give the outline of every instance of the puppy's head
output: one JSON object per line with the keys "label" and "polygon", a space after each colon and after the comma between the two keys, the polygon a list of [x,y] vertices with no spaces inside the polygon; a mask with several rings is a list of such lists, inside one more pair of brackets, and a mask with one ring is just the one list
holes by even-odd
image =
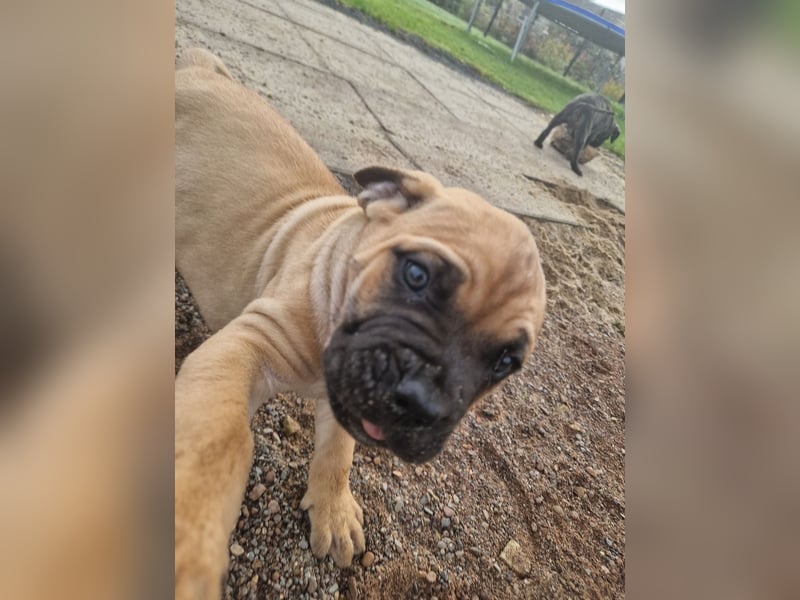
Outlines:
{"label": "puppy's head", "polygon": [[374,167],[360,171],[354,176],[365,189],[358,197],[369,221],[352,260],[345,305],[324,353],[324,367],[331,406],[339,422],[362,444],[386,446],[407,462],[422,462],[433,458],[471,405],[523,365],[532,351],[544,317],[545,283],[536,244],[528,228],[519,220],[466,190],[443,187],[435,178],[420,172],[398,171]]}

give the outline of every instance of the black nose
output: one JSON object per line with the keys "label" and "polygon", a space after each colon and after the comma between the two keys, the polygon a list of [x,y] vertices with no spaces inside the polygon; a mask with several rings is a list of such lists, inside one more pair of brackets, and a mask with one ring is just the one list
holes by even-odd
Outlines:
{"label": "black nose", "polygon": [[438,401],[433,384],[424,379],[410,378],[404,378],[398,385],[395,391],[395,403],[416,425],[429,425],[440,419],[443,415],[442,404]]}

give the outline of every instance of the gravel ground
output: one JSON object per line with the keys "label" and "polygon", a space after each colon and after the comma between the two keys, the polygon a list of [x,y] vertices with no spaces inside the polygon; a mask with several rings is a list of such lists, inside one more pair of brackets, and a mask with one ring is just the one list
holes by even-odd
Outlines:
{"label": "gravel ground", "polygon": [[[466,417],[440,456],[421,467],[404,464],[384,450],[357,447],[351,481],[353,492],[364,508],[367,553],[348,569],[337,569],[330,559],[316,560],[308,547],[309,520],[299,509],[313,447],[313,402],[288,394],[262,407],[254,417],[255,458],[237,527],[231,538],[231,568],[224,591],[225,598],[509,598],[624,598],[625,575],[624,424],[624,216],[579,189],[556,186],[551,190],[563,201],[570,203],[589,227],[581,228],[526,220],[539,243],[549,288],[548,313],[537,350],[521,372]],[[209,335],[183,281],[176,273],[176,363]],[[346,188],[355,190],[353,180],[339,176]]]}

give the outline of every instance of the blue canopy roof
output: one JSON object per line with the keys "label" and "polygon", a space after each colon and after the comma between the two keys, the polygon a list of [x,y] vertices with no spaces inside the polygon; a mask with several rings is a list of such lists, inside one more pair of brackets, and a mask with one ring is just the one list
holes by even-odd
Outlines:
{"label": "blue canopy roof", "polygon": [[[600,16],[586,9],[562,0],[542,0],[539,4],[537,13],[544,17],[578,33],[585,38],[620,55],[625,55],[625,30]],[[535,4],[530,0],[524,3],[531,5]]]}

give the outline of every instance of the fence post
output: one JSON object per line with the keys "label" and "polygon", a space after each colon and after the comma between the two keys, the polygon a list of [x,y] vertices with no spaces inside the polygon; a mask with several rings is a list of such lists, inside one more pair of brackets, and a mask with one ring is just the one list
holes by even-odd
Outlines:
{"label": "fence post", "polygon": [[520,30],[514,47],[511,56],[511,63],[515,60],[517,54],[525,38],[527,37],[528,31],[536,16],[540,2],[537,0],[534,4],[530,12],[524,20]]}
{"label": "fence post", "polygon": [[479,10],[484,0],[476,0],[473,10],[470,17],[466,31],[469,33],[474,22],[477,16]]}
{"label": "fence post", "polygon": [[503,4],[503,0],[499,0],[496,6],[484,33],[484,37],[487,36]]}

